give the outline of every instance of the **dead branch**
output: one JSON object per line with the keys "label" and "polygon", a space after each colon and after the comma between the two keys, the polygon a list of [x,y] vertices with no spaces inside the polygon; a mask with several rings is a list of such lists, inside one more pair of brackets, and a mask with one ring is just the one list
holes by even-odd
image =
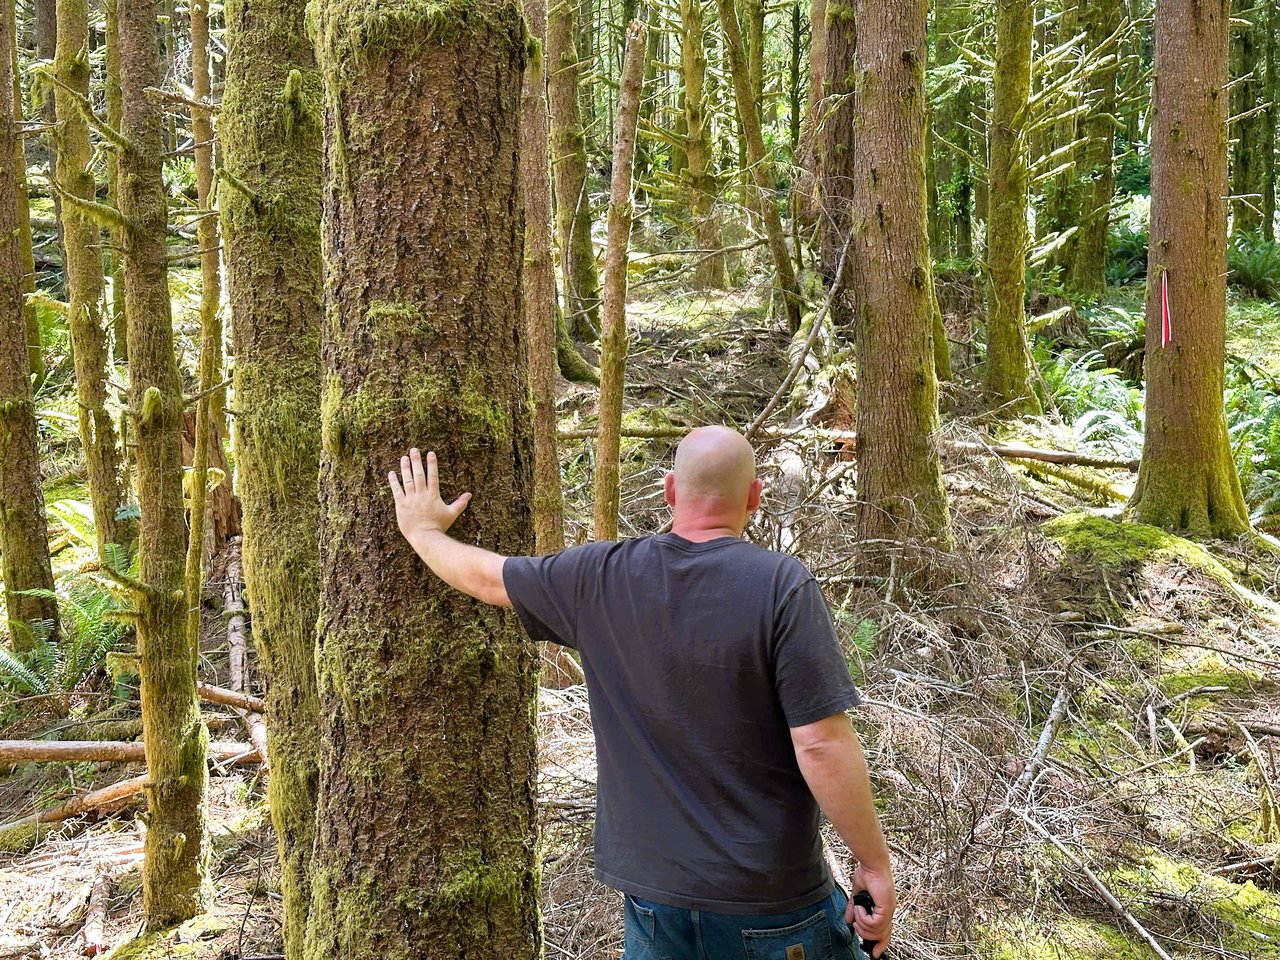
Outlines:
{"label": "dead branch", "polygon": [[225,688],[202,682],[197,682],[197,688],[200,698],[208,702],[215,703],[259,714],[265,713],[265,702],[260,698],[238,691]]}
{"label": "dead branch", "polygon": [[[245,667],[247,655],[245,608],[242,593],[240,558],[237,550],[228,564],[224,593],[225,610],[229,648],[230,680],[232,691],[247,700],[258,700],[244,693],[245,681]],[[255,709],[245,706],[236,706],[236,711],[240,715],[265,771],[269,766],[266,729],[262,716],[264,709]]]}
{"label": "dead branch", "polygon": [[108,944],[104,935],[104,923],[111,891],[111,877],[108,872],[96,877],[90,892],[89,901],[84,924],[79,935],[81,956],[95,957],[107,952]]}
{"label": "dead branch", "polygon": [[[145,749],[143,741],[58,741],[36,740],[0,740],[0,764],[24,762],[132,762],[145,760]],[[250,745],[234,741],[213,742],[209,746],[209,758],[218,762],[233,762],[242,758],[256,763],[256,758]]]}

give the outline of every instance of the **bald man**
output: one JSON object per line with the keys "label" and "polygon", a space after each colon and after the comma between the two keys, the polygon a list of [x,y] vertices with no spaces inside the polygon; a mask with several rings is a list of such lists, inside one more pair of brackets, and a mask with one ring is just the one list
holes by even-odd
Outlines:
{"label": "bald man", "polygon": [[[795,559],[757,547],[740,538],[762,495],[752,449],[742,435],[726,427],[702,427],[684,437],[665,481],[665,500],[673,511],[671,533],[615,542],[595,542],[542,557],[506,557],[451,539],[446,532],[471,499],[467,492],[448,504],[440,496],[435,456],[412,450],[389,480],[402,533],[427,565],[452,587],[491,604],[513,607],[531,638],[575,647],[581,655],[590,700],[598,763],[595,870],[598,880],[624,893],[626,960],[862,960],[856,932],[878,958],[890,941],[895,899],[888,852],[874,808],[863,753],[845,711],[859,702],[823,596],[814,576]],[[834,882],[821,851],[820,808],[858,860],[850,892],[868,891],[875,908],[855,906]]]}

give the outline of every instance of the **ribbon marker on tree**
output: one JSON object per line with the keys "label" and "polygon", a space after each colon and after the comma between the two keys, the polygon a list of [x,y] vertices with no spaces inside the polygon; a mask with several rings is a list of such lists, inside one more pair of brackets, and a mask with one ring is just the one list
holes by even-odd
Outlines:
{"label": "ribbon marker on tree", "polygon": [[1161,283],[1161,346],[1166,347],[1171,343],[1172,333],[1168,292],[1168,274],[1167,269],[1162,272]]}

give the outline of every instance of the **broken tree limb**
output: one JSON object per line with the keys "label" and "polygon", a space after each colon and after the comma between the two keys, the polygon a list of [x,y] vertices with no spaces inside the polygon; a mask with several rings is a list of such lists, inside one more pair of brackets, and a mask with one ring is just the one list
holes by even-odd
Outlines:
{"label": "broken tree limb", "polygon": [[1012,444],[988,444],[970,441],[951,441],[944,444],[947,448],[959,452],[980,453],[990,453],[1006,459],[1018,459],[1033,460],[1056,464],[1085,466],[1112,469],[1123,469],[1136,473],[1139,463],[1137,459],[1106,458],[1069,451],[1047,450]]}
{"label": "broken tree limb", "polygon": [[[71,741],[21,740],[0,740],[0,764],[24,762],[128,762],[145,760],[144,743],[139,741]],[[209,758],[221,762],[235,761],[241,758],[253,762],[257,761],[253,746],[239,742],[229,741],[209,743]]]}
{"label": "broken tree limb", "polygon": [[198,694],[202,700],[256,713],[261,714],[265,712],[265,702],[260,698],[241,692],[201,682],[197,682]]}
{"label": "broken tree limb", "polygon": [[[255,700],[244,693],[247,654],[245,609],[242,591],[242,575],[239,555],[237,550],[228,565],[224,593],[225,612],[229,647],[229,671],[232,691],[242,697]],[[269,767],[265,724],[262,717],[263,709],[256,710],[245,706],[235,706],[236,712],[240,715],[252,743],[257,751],[264,770]]]}
{"label": "broken tree limb", "polygon": [[79,934],[80,952],[82,956],[96,957],[107,952],[108,946],[104,933],[104,924],[112,886],[110,873],[103,873],[96,878],[91,889],[84,924]]}

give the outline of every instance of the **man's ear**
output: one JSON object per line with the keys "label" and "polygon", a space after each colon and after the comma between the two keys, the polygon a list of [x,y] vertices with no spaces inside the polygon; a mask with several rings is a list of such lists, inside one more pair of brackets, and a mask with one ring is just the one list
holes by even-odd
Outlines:
{"label": "man's ear", "polygon": [[669,471],[665,474],[664,483],[664,500],[668,506],[674,509],[676,501],[675,475],[673,471]]}
{"label": "man's ear", "polygon": [[747,505],[748,511],[752,512],[756,510],[760,504],[763,484],[761,478],[757,478],[752,481],[749,491]]}

